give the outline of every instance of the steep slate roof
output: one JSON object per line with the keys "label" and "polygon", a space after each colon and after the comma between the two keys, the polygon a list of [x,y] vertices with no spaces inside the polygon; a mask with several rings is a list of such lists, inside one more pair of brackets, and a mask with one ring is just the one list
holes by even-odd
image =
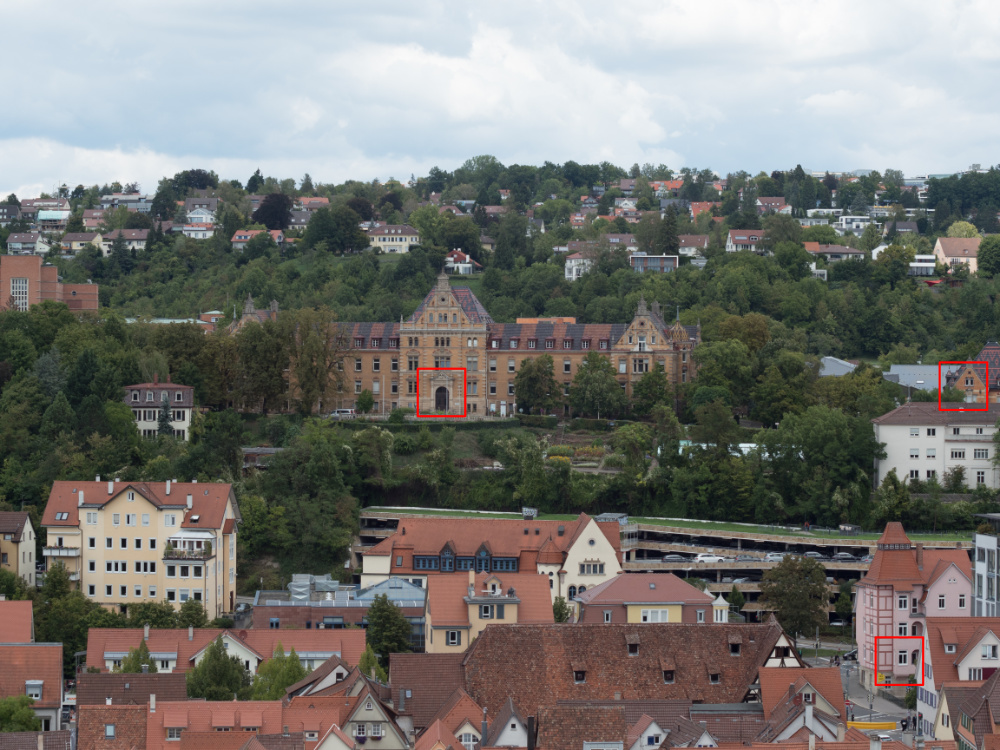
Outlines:
{"label": "steep slate roof", "polygon": [[[416,729],[428,726],[430,721],[457,688],[464,687],[465,680],[462,664],[465,654],[395,654],[390,654],[390,684],[393,705],[398,714],[411,716]],[[411,691],[409,697],[400,697],[407,690]]]}
{"label": "steep slate roof", "polygon": [[[590,522],[590,517],[582,513],[575,521],[521,520],[466,518],[401,518],[396,532],[367,551],[365,555],[391,555],[396,548],[412,548],[414,554],[438,555],[447,544],[451,544],[456,556],[473,556],[485,539],[489,541],[493,557],[517,557],[524,552],[534,554],[547,543],[557,549],[562,556],[571,544],[571,540]],[[616,522],[601,522],[598,527],[619,554],[620,548],[620,525]],[[559,526],[564,528],[564,534],[559,536]]]}
{"label": "steep slate roof", "polygon": [[[221,527],[232,490],[230,484],[170,482],[170,495],[166,494],[167,482],[115,482],[77,481],[54,481],[42,519],[43,526],[76,527],[80,525],[79,510],[79,491],[84,492],[84,509],[101,507],[127,489],[132,489],[156,507],[165,508],[186,509],[186,495],[192,495],[192,509],[185,517],[180,527],[214,529]],[[55,515],[60,512],[68,513],[66,519],[57,521]],[[200,520],[196,523],[191,522],[191,516],[200,515]],[[112,493],[108,492],[108,486],[112,484]],[[238,513],[235,501],[232,508]]]}
{"label": "steep slate roof", "polygon": [[548,705],[540,708],[538,712],[538,730],[536,746],[537,750],[580,750],[585,742],[625,742],[629,727],[625,719],[624,707],[619,705],[610,705],[598,707],[587,707],[575,705]]}
{"label": "steep slate roof", "polygon": [[858,585],[889,585],[909,589],[916,584],[929,585],[953,565],[971,581],[972,577],[971,563],[967,551],[960,549],[924,549],[922,566],[918,565],[918,551],[913,547],[900,522],[889,522],[877,544],[877,551],[865,576],[859,581]]}
{"label": "steep slate roof", "polygon": [[150,695],[155,695],[158,701],[187,701],[186,678],[184,672],[139,674],[101,673],[82,672],[77,676],[76,705],[104,705],[110,696],[113,705],[128,704],[148,704]]}
{"label": "steep slate roof", "polygon": [[621,605],[627,603],[675,603],[711,605],[714,597],[698,589],[671,573],[635,573],[626,575],[620,575],[592,587],[576,597],[586,605]]}
{"label": "steep slate roof", "polygon": [[[461,286],[453,286],[450,290],[455,300],[472,324],[483,323],[494,323],[488,312],[469,287]],[[429,306],[430,302],[434,296],[441,293],[440,283],[429,291],[408,320],[412,323],[416,322]],[[439,282],[443,280],[447,283],[447,278],[443,273],[439,278]]]}
{"label": "steep slate roof", "polygon": [[[152,654],[176,654],[177,671],[183,672],[194,666],[193,658],[223,633],[240,642],[261,656],[263,661],[270,659],[279,640],[288,654],[293,647],[300,657],[307,653],[337,653],[348,663],[356,665],[365,647],[365,634],[363,630],[345,629],[299,630],[254,629],[250,630],[228,630],[208,628],[195,628],[192,640],[188,639],[189,629],[151,629],[146,643]],[[126,653],[143,641],[143,628],[121,629],[91,628],[88,633],[87,654],[87,666],[105,669],[105,653]]]}
{"label": "steep slate roof", "polygon": [[789,687],[794,685],[796,694],[808,683],[829,703],[839,712],[844,700],[844,694],[840,670],[838,667],[810,668],[784,667],[786,668],[761,668],[759,675],[761,697],[765,718],[769,718],[774,710],[788,698]]}
{"label": "steep slate roof", "polygon": [[[763,624],[721,624],[711,625],[665,624],[489,625],[468,649],[463,662],[468,693],[491,712],[498,712],[508,696],[529,715],[541,706],[562,700],[608,700],[618,693],[625,699],[688,699],[714,703],[741,703],[783,631],[774,621]],[[742,644],[740,655],[730,655],[730,638],[739,638]],[[675,671],[675,683],[664,684],[663,670]],[[627,644],[638,640],[638,655],[628,655]],[[576,684],[573,673],[585,671],[585,682]],[[710,681],[710,674],[721,675],[717,684]]]}
{"label": "steep slate roof", "polygon": [[33,614],[32,603],[29,599],[24,601],[0,601],[0,643],[8,644],[21,643],[30,643],[34,640],[33,625]]}
{"label": "steep slate roof", "polygon": [[[957,665],[964,653],[988,632],[992,632],[1000,638],[1000,618],[992,617],[927,617],[925,621],[925,634],[931,654],[931,662],[936,682],[958,681],[960,677]],[[944,648],[946,644],[956,645],[956,654],[946,654]]]}
{"label": "steep slate roof", "polygon": [[0,644],[0,699],[25,694],[25,682],[29,680],[43,680],[41,698],[35,701],[36,707],[57,708],[61,706],[62,692],[62,645],[57,643],[18,643],[16,644]]}

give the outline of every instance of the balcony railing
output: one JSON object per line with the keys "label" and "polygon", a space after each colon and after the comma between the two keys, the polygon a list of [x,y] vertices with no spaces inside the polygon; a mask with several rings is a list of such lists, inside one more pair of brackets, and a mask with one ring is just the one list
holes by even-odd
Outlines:
{"label": "balcony railing", "polygon": [[191,550],[177,549],[168,547],[164,549],[162,560],[206,560],[215,556],[214,550],[208,550],[204,549],[198,550]]}
{"label": "balcony railing", "polygon": [[43,547],[43,555],[46,557],[79,557],[81,553],[80,548],[70,547]]}

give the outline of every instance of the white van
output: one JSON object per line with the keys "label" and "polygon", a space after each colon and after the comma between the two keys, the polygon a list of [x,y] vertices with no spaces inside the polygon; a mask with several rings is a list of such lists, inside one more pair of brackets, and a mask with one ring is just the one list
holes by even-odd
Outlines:
{"label": "white van", "polygon": [[356,415],[355,409],[350,408],[335,409],[330,415],[330,418],[335,419],[353,419]]}

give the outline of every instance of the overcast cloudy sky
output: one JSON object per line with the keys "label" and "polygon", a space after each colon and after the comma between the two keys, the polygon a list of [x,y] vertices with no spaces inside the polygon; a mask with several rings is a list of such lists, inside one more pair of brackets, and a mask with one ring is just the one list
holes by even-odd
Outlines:
{"label": "overcast cloudy sky", "polygon": [[491,153],[506,164],[608,160],[627,167],[636,161],[749,172],[802,165],[814,169],[899,168],[909,175],[965,169],[970,163],[995,164],[1000,118],[1000,15],[992,3],[976,0],[826,0],[744,0],[592,2],[359,2],[69,2],[29,3],[0,0],[0,26],[3,30],[4,103],[0,120],[0,192],[27,197],[61,184],[139,181],[144,191],[153,191],[159,178],[189,167],[209,168],[244,182],[258,165],[266,176],[299,178],[308,171],[317,182],[419,177],[435,164],[450,171],[475,154]]}

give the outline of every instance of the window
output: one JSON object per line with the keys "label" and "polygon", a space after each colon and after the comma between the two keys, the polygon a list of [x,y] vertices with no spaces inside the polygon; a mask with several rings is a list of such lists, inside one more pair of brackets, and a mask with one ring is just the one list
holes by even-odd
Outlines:
{"label": "window", "polygon": [[720,681],[720,673],[710,673],[709,677],[711,684],[718,684]]}
{"label": "window", "polygon": [[586,677],[586,670],[574,670],[573,674],[574,678],[574,682],[577,684],[584,684]]}
{"label": "window", "polygon": [[92,597],[96,595],[96,589],[95,585],[88,585],[88,595]]}
{"label": "window", "polygon": [[493,615],[493,610],[492,605],[480,605],[480,619],[491,619]]}
{"label": "window", "polygon": [[998,646],[986,644],[987,645],[982,645],[981,650],[982,659],[987,660],[996,660],[998,657]]}
{"label": "window", "polygon": [[372,362],[372,372],[380,372],[380,358],[375,357]]}
{"label": "window", "polygon": [[[952,430],[952,434],[955,435],[960,435],[960,428],[958,427],[953,427]],[[966,385],[971,385],[971,379],[967,379]]]}
{"label": "window", "polygon": [[149,549],[152,550],[156,550],[157,546],[157,540],[154,538],[150,538],[149,541]]}
{"label": "window", "polygon": [[147,527],[150,525],[150,515],[148,514],[142,514],[142,526]]}
{"label": "window", "polygon": [[531,349],[535,349],[536,347],[536,343],[537,343],[535,339],[529,339],[528,342],[528,348]]}
{"label": "window", "polygon": [[142,548],[142,539],[140,538],[135,538],[134,542],[136,551],[137,550],[141,550]]}
{"label": "window", "polygon": [[927,437],[932,437],[936,435],[936,428],[927,428],[926,433]]}
{"label": "window", "polygon": [[105,596],[110,598],[113,594],[113,586],[111,585],[106,585],[105,588]]}
{"label": "window", "polygon": [[88,540],[88,547],[92,549],[96,549],[96,538],[94,537],[89,537]]}
{"label": "window", "polygon": [[167,728],[167,740],[180,740],[182,728]]}
{"label": "window", "polygon": [[[982,668],[968,668],[968,680],[982,680]],[[966,718],[966,714],[963,714],[963,723]],[[971,726],[967,728],[971,728]]]}
{"label": "window", "polygon": [[462,641],[461,636],[461,631],[457,630],[450,630],[446,632],[446,645],[451,646],[460,646]]}
{"label": "window", "polygon": [[898,624],[897,629],[897,636],[908,636],[908,631],[907,624],[904,622]]}
{"label": "window", "polygon": [[604,563],[583,563],[579,566],[581,575],[604,575]]}
{"label": "window", "polygon": [[919,428],[915,427],[911,427],[909,431],[910,436],[913,437],[918,437],[919,435]]}
{"label": "window", "polygon": [[663,679],[665,684],[674,684],[674,670],[663,670]]}
{"label": "window", "polygon": [[355,381],[355,394],[360,394],[362,391],[362,381]]}
{"label": "window", "polygon": [[629,655],[638,655],[639,651],[639,645],[636,643],[628,643],[627,646],[627,651]]}
{"label": "window", "polygon": [[975,434],[978,435],[983,435],[984,433],[984,428],[980,427],[976,427],[975,430]]}
{"label": "window", "polygon": [[976,482],[977,486],[986,484],[986,479],[985,474],[987,473],[983,470],[976,470]]}
{"label": "window", "polygon": [[489,362],[489,371],[492,372],[496,372],[497,370],[497,360],[495,359],[490,359]]}
{"label": "window", "polygon": [[958,603],[959,609],[966,609],[966,594],[960,594],[958,599]]}
{"label": "window", "polygon": [[105,724],[105,730],[104,735],[106,739],[113,739],[116,737],[115,728],[115,724]]}
{"label": "window", "polygon": [[460,735],[459,739],[465,749],[466,750],[473,750],[478,741],[478,739],[476,735],[467,732]]}
{"label": "window", "polygon": [[154,584],[154,586],[149,586],[148,590],[149,592],[149,597],[153,599],[155,599],[157,594],[157,588]]}
{"label": "window", "polygon": [[571,361],[567,359],[565,359],[563,365],[563,370],[564,374],[567,374],[571,372]]}
{"label": "window", "polygon": [[116,513],[115,513],[113,514],[112,515],[112,520],[113,526],[117,526],[116,527],[120,525],[120,514]]}
{"label": "window", "polygon": [[897,665],[908,665],[908,655],[905,650],[897,651]]}
{"label": "window", "polygon": [[91,572],[96,572],[96,562],[95,560],[91,560],[89,561],[88,562],[88,571]]}
{"label": "window", "polygon": [[120,539],[120,548],[123,549],[127,549],[127,538],[123,537],[121,538]]}
{"label": "window", "polygon": [[516,349],[518,348],[519,340],[517,339],[510,339],[509,342],[509,348],[512,349]]}
{"label": "window", "polygon": [[911,469],[909,472],[909,478],[911,479],[915,479],[915,480],[919,479],[919,470],[917,469]]}
{"label": "window", "polygon": [[86,512],[86,523],[89,525],[97,525],[97,512]]}
{"label": "window", "polygon": [[926,458],[929,459],[935,459],[936,457],[936,449],[932,448],[928,448],[926,452]]}
{"label": "window", "polygon": [[357,723],[355,730],[355,737],[366,737],[366,724],[362,723]]}
{"label": "window", "polygon": [[981,460],[985,460],[989,458],[989,453],[988,449],[974,449],[974,459]]}
{"label": "window", "polygon": [[928,470],[926,473],[926,477],[928,480],[936,478],[936,470]]}
{"label": "window", "polygon": [[910,459],[919,459],[919,449],[917,448],[911,448],[909,452],[909,455]]}
{"label": "window", "polygon": [[951,452],[951,458],[958,460],[965,460],[965,449],[952,449]]}
{"label": "window", "polygon": [[514,373],[515,371],[515,360],[513,359],[509,359],[508,362],[508,372],[510,373]]}
{"label": "window", "polygon": [[603,615],[603,623],[612,623],[612,610],[604,610]]}
{"label": "window", "polygon": [[168,527],[172,527],[176,526],[176,516],[173,514],[166,514],[164,517],[164,525]]}
{"label": "window", "polygon": [[697,623],[705,623],[705,610],[697,610],[696,615],[696,619]]}

